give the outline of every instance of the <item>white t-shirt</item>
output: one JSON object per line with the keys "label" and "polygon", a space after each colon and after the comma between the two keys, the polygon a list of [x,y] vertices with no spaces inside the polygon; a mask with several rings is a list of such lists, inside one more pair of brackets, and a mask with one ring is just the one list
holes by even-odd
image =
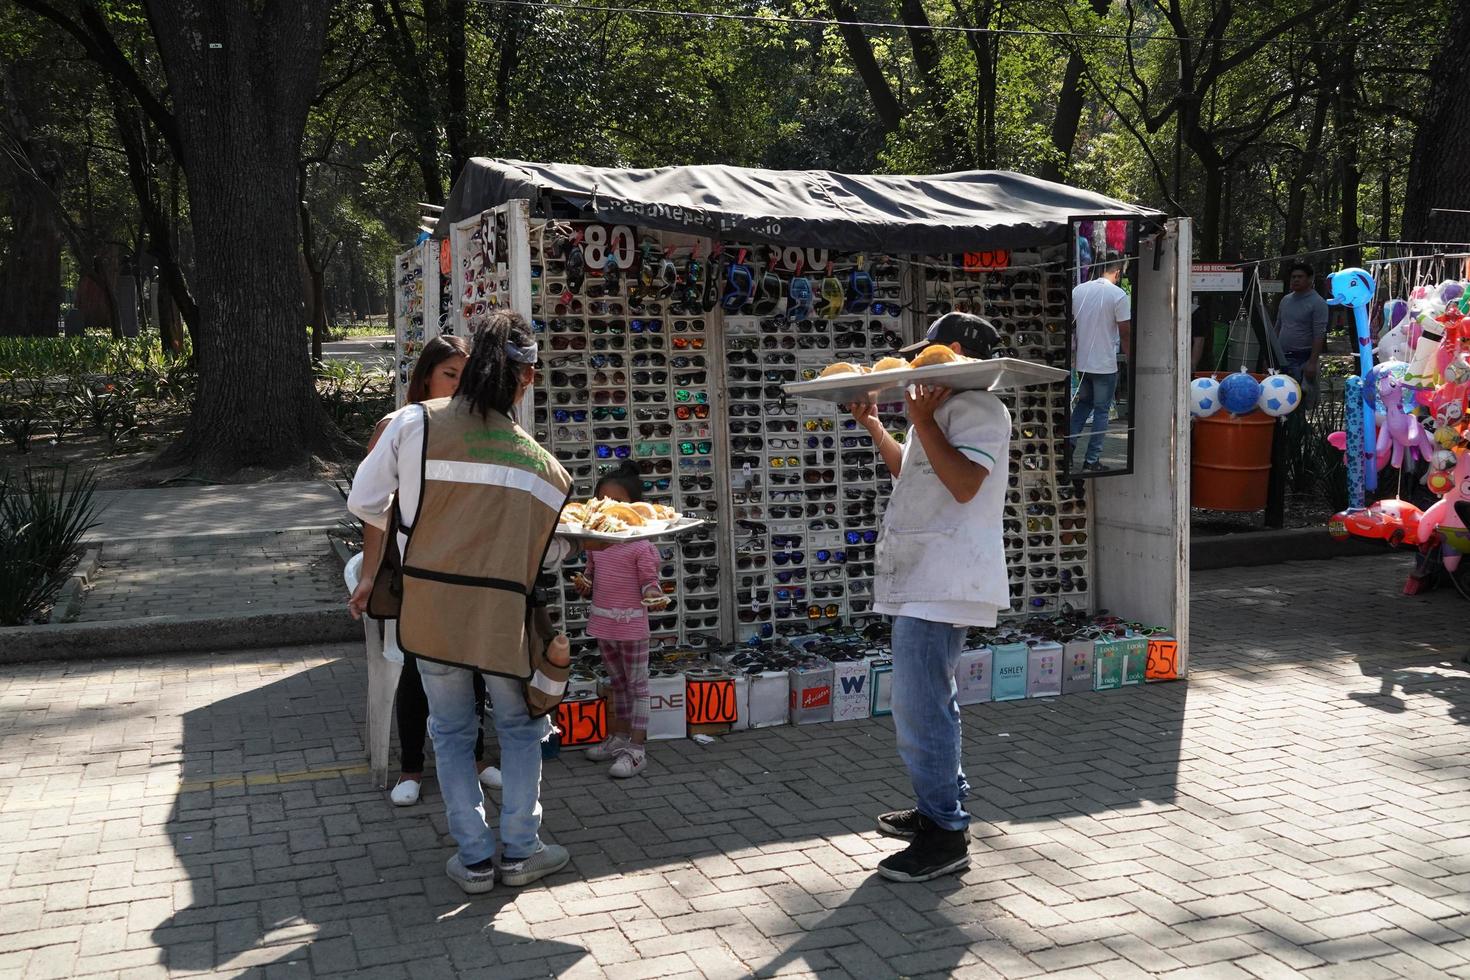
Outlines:
{"label": "white t-shirt", "polygon": [[1076,326],[1074,338],[1075,350],[1075,371],[1093,374],[1117,373],[1117,353],[1119,338],[1118,323],[1131,320],[1131,301],[1127,292],[1107,279],[1101,277],[1075,287],[1072,293],[1073,314]]}
{"label": "white t-shirt", "polygon": [[1011,419],[1003,403],[989,392],[959,392],[944,403],[935,418],[951,445],[987,471],[978,494],[966,503],[957,502],[938,478],[914,429],[910,428],[904,444],[900,473],[885,512],[876,558],[873,611],[886,615],[906,616],[961,626],[994,627],[1000,609],[1010,606],[1002,526],[1007,481]]}

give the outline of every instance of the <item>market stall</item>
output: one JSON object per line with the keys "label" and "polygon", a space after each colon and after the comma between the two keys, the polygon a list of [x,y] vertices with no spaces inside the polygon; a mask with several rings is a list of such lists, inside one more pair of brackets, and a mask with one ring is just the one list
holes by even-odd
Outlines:
{"label": "market stall", "polygon": [[[450,329],[466,333],[498,308],[516,308],[535,323],[544,357],[538,386],[521,417],[575,475],[577,497],[588,495],[600,464],[636,460],[648,499],[711,521],[704,529],[661,542],[661,576],[673,606],[653,619],[654,650],[670,659],[686,655],[748,675],[743,721],[751,722],[768,659],[739,663],[732,642],[855,637],[870,618],[874,541],[891,482],[869,439],[834,404],[789,396],[784,388],[837,361],[871,364],[951,309],[979,313],[997,325],[1012,357],[1067,369],[1077,219],[1123,222],[1132,248],[1136,326],[1131,362],[1131,467],[1103,480],[1080,480],[1064,471],[1070,390],[1065,382],[997,391],[1014,418],[1004,533],[1014,618],[1082,616],[1104,608],[1167,632],[1170,677],[1187,671],[1188,586],[1187,345],[1189,223],[1089,192],[1012,173],[976,172],[917,178],[699,167],[637,171],[474,159],[458,179],[435,236],[449,245],[454,298]],[[567,569],[542,577],[560,623],[576,640],[586,614]],[[880,711],[880,642],[858,659],[873,683],[868,711]],[[793,662],[774,713],[788,717],[804,672]],[[850,648],[810,679],[832,687]],[[1132,643],[1132,673],[1143,679],[1142,638],[1120,627]],[[887,429],[903,433],[902,403],[882,407]],[[680,675],[678,711],[690,680]]]}

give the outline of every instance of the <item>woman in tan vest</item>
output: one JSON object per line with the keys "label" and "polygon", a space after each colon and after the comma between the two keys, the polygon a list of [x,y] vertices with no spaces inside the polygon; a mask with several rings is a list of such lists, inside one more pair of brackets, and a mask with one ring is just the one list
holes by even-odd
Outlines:
{"label": "woman in tan vest", "polygon": [[[477,333],[455,397],[430,400],[399,413],[357,471],[347,506],[368,524],[397,528],[366,610],[377,618],[397,618],[399,646],[416,657],[429,708],[439,784],[457,851],[448,861],[445,872],[467,893],[489,892],[497,875],[505,885],[524,885],[561,869],[569,860],[565,848],[539,841],[541,745],[549,730],[545,715],[564,693],[568,650],[565,637],[551,638],[532,621],[531,592],[541,567],[562,560],[570,547],[553,535],[557,519],[572,482],[561,464],[518,426],[510,413],[534,378],[538,346],[521,316],[504,312]],[[473,675],[484,673],[501,752],[500,851],[484,816],[484,800],[474,760],[476,726]]]}

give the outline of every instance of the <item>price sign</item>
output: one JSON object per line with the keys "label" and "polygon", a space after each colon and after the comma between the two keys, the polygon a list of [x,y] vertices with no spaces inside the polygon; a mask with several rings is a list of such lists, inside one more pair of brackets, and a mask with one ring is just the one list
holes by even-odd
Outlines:
{"label": "price sign", "polygon": [[607,737],[607,718],[606,699],[597,695],[563,699],[557,709],[557,726],[561,732],[561,744],[565,747],[585,746],[600,743]]}
{"label": "price sign", "polygon": [[733,680],[727,678],[706,680],[689,678],[687,682],[686,717],[688,725],[707,725],[734,724],[737,720],[735,686]]}
{"label": "price sign", "polygon": [[1178,641],[1170,638],[1149,639],[1146,663],[1146,679],[1150,681],[1178,679],[1177,657],[1178,649]]}
{"label": "price sign", "polygon": [[962,262],[963,269],[968,272],[974,272],[1005,269],[1009,266],[1010,256],[1010,251],[1006,249],[989,250],[963,253]]}

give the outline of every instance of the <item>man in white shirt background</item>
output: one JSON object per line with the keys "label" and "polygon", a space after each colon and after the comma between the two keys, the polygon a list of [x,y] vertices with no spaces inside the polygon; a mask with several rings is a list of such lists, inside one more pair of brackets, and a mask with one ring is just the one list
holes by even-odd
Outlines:
{"label": "man in white shirt background", "polygon": [[1083,460],[1082,471],[1102,470],[1101,454],[1109,422],[1109,415],[1117,387],[1119,353],[1126,359],[1130,351],[1131,298],[1118,284],[1126,262],[1118,253],[1109,251],[1094,267],[1098,277],[1073,289],[1072,306],[1074,322],[1074,370],[1078,376],[1077,394],[1070,421],[1069,456],[1074,455],[1079,437],[1091,418],[1092,429]]}
{"label": "man in white shirt background", "polygon": [[[968,867],[968,814],[963,807],[969,788],[961,763],[960,715],[956,700],[955,672],[968,626],[992,627],[1010,600],[1002,528],[1011,427],[1010,413],[997,397],[985,391],[951,392],[948,388],[915,385],[905,398],[910,427],[902,446],[886,432],[871,403],[849,406],[855,418],[866,428],[896,481],[885,511],[876,553],[873,611],[892,616],[892,708],[899,753],[911,777],[917,806],[880,815],[877,828],[882,835],[910,841],[909,847],[880,861],[879,872],[894,881],[924,881]],[[910,357],[932,343],[972,357],[986,358],[1000,337],[988,320],[962,313],[950,313],[931,324],[925,340],[899,352]]]}

